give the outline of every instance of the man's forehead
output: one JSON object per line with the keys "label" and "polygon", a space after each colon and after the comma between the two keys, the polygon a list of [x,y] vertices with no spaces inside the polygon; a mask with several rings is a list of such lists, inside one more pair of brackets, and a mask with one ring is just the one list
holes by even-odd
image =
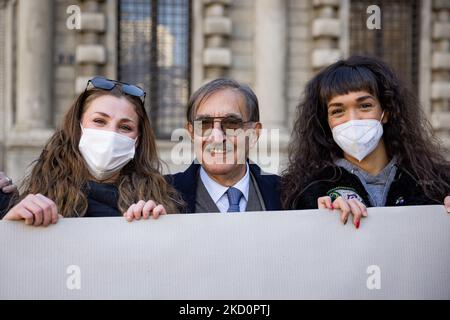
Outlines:
{"label": "man's forehead", "polygon": [[225,89],[213,93],[202,100],[199,104],[196,111],[196,116],[213,116],[217,117],[230,115],[232,114],[236,116],[245,117],[247,112],[246,107],[246,101],[242,94],[238,91],[229,89]]}
{"label": "man's forehead", "polygon": [[220,115],[207,113],[198,113],[196,116],[197,119],[202,118],[208,118],[212,117],[219,118],[225,118],[229,117],[238,118],[242,118],[242,117],[241,113],[237,113],[231,112],[233,113],[224,113]]}

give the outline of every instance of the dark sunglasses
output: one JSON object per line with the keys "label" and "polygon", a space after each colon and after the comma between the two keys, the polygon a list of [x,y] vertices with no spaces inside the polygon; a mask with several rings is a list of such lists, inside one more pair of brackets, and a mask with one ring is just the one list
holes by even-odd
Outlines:
{"label": "dark sunglasses", "polygon": [[108,90],[112,90],[115,86],[119,86],[124,94],[126,94],[140,98],[144,105],[145,100],[146,92],[141,88],[135,85],[132,85],[124,82],[103,78],[105,77],[97,76],[88,81],[85,91],[88,89],[89,84],[92,84],[95,88],[99,89]]}
{"label": "dark sunglasses", "polygon": [[220,121],[221,130],[228,136],[236,136],[239,130],[244,128],[245,124],[253,122],[254,121],[243,121],[242,119],[230,116],[225,117],[207,117],[192,121],[196,135],[204,137],[209,135],[214,127],[214,123]]}

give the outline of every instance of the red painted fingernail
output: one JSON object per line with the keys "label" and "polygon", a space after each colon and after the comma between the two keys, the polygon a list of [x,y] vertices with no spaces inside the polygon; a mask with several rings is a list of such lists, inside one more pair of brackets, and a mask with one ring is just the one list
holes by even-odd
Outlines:
{"label": "red painted fingernail", "polygon": [[358,228],[359,230],[360,224],[360,220],[358,220],[355,225],[357,230]]}
{"label": "red painted fingernail", "polygon": [[334,210],[334,207],[332,203],[331,205],[331,209]]}

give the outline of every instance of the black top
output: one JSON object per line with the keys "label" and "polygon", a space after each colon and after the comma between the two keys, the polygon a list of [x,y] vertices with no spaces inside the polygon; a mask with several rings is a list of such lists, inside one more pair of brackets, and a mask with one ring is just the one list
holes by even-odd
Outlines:
{"label": "black top", "polygon": [[[178,209],[180,213],[195,213],[196,193],[198,180],[198,176],[201,165],[198,163],[193,162],[186,171],[170,175],[165,176],[166,179],[181,195],[186,204],[186,207],[179,207]],[[249,163],[250,172],[254,177],[263,198],[266,210],[270,211],[281,210],[280,191],[280,177],[276,175],[264,173],[258,165],[251,163]]]}
{"label": "black top", "polygon": [[12,194],[7,194],[3,192],[0,189],[0,220],[7,213],[6,210],[8,209],[9,203],[12,198]]}
{"label": "black top", "polygon": [[118,190],[116,186],[111,184],[97,183],[98,182],[89,181],[85,187],[85,191],[87,195],[88,203],[88,208],[85,217],[105,217],[122,216],[118,208],[117,203],[119,195]]}
{"label": "black top", "polygon": [[[347,199],[355,198],[364,203],[368,207],[372,207],[366,190],[358,177],[340,166],[341,172],[337,171],[332,167],[328,167],[321,171],[309,184],[304,184],[307,186],[303,192],[298,195],[295,209],[317,209],[317,201],[319,197],[330,196],[333,201],[340,196]],[[446,196],[442,194],[442,199],[431,199],[426,196],[422,188],[415,177],[411,175],[408,171],[398,167],[397,172],[388,192],[385,206],[403,206],[432,205],[441,204]]]}
{"label": "black top", "polygon": [[[118,190],[116,186],[111,184],[106,184],[89,181],[84,188],[87,195],[88,207],[85,217],[107,217],[122,216],[122,215],[117,206],[118,196]],[[5,213],[12,195],[4,193],[0,191],[0,218],[7,214]]]}

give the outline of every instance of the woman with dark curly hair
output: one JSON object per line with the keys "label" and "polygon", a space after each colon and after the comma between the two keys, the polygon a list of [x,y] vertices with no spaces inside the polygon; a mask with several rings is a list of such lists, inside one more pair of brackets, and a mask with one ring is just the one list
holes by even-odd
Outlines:
{"label": "woman with dark curly hair", "polygon": [[289,165],[283,175],[282,182],[283,189],[282,202],[285,209],[342,209],[341,219],[345,224],[351,212],[355,227],[359,228],[360,218],[367,215],[366,207],[442,204],[442,200],[450,213],[450,163],[443,157],[437,141],[415,95],[405,87],[390,67],[378,58],[354,56],[346,60],[338,61],[317,74],[306,86],[303,99],[298,106],[298,113],[289,150]]}

